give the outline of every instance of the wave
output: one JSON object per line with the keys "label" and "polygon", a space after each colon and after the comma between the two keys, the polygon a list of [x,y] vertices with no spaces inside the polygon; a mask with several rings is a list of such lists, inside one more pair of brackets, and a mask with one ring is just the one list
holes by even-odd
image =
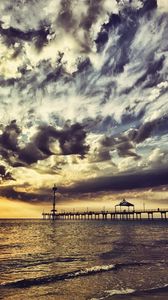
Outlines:
{"label": "wave", "polygon": [[42,265],[46,265],[56,263],[62,263],[79,262],[77,261],[82,262],[86,260],[84,257],[55,257],[57,258],[41,259],[37,259],[34,261],[32,261],[32,258],[28,259],[14,259],[9,261],[7,260],[2,259],[0,269],[5,269],[10,267],[21,268],[26,268],[38,266]]}
{"label": "wave", "polygon": [[22,248],[23,246],[23,244],[15,244],[9,243],[11,244],[1,244],[0,247],[1,250],[8,248],[6,249],[10,248],[8,249],[13,248]]}
{"label": "wave", "polygon": [[141,290],[139,291],[135,291],[134,294],[136,295],[151,294],[163,293],[168,292],[168,284],[163,284],[165,285],[155,287],[148,289]]}
{"label": "wave", "polygon": [[115,265],[111,264],[112,265],[108,265],[96,266],[84,269],[66,273],[40,277],[36,278],[24,279],[0,284],[0,287],[16,288],[31,287],[29,286],[41,285],[54,282],[71,279],[84,276],[93,275],[98,273],[110,271],[114,269],[115,267]]}
{"label": "wave", "polygon": [[137,292],[133,289],[127,288],[128,289],[123,289],[117,290],[113,289],[115,290],[111,290],[107,291],[108,296],[121,295],[127,295],[134,294]]}
{"label": "wave", "polygon": [[93,298],[89,300],[102,300],[107,299],[112,296],[129,296],[127,295],[137,296],[150,295],[160,293],[158,294],[168,292],[168,284],[166,284],[164,285],[152,288],[141,290],[136,290],[129,288],[123,288],[116,290],[118,289],[109,290],[105,291],[106,295],[102,297],[97,298]]}
{"label": "wave", "polygon": [[102,300],[108,298],[109,296],[120,295],[118,296],[125,295],[129,295],[135,293],[135,290],[131,289],[130,289],[126,288],[128,289],[112,290],[106,291],[107,295],[103,297],[89,299],[92,300]]}
{"label": "wave", "polygon": [[35,278],[31,278],[14,281],[0,284],[0,287],[17,288],[29,287],[32,286],[41,285],[49,283],[71,279],[78,277],[93,275],[99,273],[106,272],[114,270],[118,270],[122,268],[134,266],[138,266],[149,265],[149,263],[143,262],[138,263],[136,262],[127,262],[129,263],[114,264],[102,265],[94,266],[89,268],[76,270],[74,271],[61,274],[57,274],[48,276],[39,277]]}

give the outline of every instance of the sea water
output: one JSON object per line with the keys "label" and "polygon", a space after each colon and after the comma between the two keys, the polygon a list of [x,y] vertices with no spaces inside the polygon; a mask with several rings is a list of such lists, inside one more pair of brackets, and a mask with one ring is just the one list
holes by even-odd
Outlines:
{"label": "sea water", "polygon": [[101,221],[96,220],[84,221],[72,221],[64,220],[60,221],[34,220],[0,220],[0,299],[14,300],[27,299],[82,300],[86,299],[91,300],[108,299],[128,299],[132,300],[141,299],[168,299],[168,274],[167,270],[168,262],[168,221]]}

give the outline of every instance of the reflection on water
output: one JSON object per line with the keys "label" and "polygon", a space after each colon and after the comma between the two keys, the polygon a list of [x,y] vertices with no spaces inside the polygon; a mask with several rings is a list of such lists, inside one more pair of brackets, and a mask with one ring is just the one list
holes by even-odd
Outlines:
{"label": "reflection on water", "polygon": [[[142,221],[126,222],[96,221],[54,221],[30,220],[2,220],[0,224],[0,290],[2,299],[22,299],[26,289],[26,299],[65,299],[69,300],[74,299],[116,299],[116,293],[121,294],[126,294],[130,297],[136,297],[130,291],[134,291],[134,293],[156,289],[164,288],[164,293],[168,293],[166,291],[168,280],[168,275],[166,269],[168,262],[167,252],[168,248],[167,235],[168,231],[167,222],[147,222]],[[138,297],[142,297],[140,293]]]}

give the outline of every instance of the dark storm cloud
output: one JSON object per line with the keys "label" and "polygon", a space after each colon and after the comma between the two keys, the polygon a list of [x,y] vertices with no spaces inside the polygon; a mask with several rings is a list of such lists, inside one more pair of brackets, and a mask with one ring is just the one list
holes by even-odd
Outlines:
{"label": "dark storm cloud", "polygon": [[[52,143],[58,141],[59,146],[61,155],[71,155],[75,154],[80,156],[82,159],[88,153],[89,149],[89,145],[85,144],[86,135],[85,126],[78,123],[71,125],[67,123],[62,130],[58,130],[52,126],[40,126],[36,134],[32,138],[31,142],[25,145],[25,147],[18,149],[17,153],[20,163],[31,164],[55,154],[51,148]],[[98,148],[96,147],[89,160],[91,162],[96,162],[107,161],[111,159],[110,151],[116,150],[119,157],[127,157],[131,156],[135,158],[135,159],[139,159],[140,157],[136,152],[135,148],[137,143],[142,143],[145,139],[149,138],[157,126],[156,127],[157,121],[149,122],[142,125],[137,129],[133,129],[125,133],[116,134],[115,136],[104,136],[100,141]],[[92,126],[93,124],[89,122],[88,126]],[[18,162],[16,162],[14,166],[17,166]]]}
{"label": "dark storm cloud", "polygon": [[152,137],[153,136],[161,136],[167,133],[168,123],[168,116],[165,114],[163,117],[156,119],[152,121],[145,122],[145,123],[136,128],[132,128],[128,131],[127,135],[130,141],[134,141],[133,142],[138,144],[143,142],[147,139]]}
{"label": "dark storm cloud", "polygon": [[118,154],[118,156],[123,157],[127,157],[131,156],[136,158],[137,159],[141,157],[136,152],[136,144],[139,144],[145,141],[145,140],[153,135],[158,135],[162,133],[165,128],[167,124],[167,120],[166,116],[163,120],[163,118],[159,119],[149,122],[147,122],[139,126],[139,128],[133,128],[129,130],[124,133],[120,133],[112,136],[105,136],[100,140],[100,144],[104,149],[113,151],[116,150]]}
{"label": "dark storm cloud", "polygon": [[104,136],[101,141],[101,144],[105,147],[111,147],[115,145],[116,143],[116,141],[114,137],[112,136],[108,137],[110,136]]}
{"label": "dark storm cloud", "polygon": [[102,9],[103,1],[101,0],[98,2],[87,0],[87,4],[89,4],[89,7],[88,11],[87,16],[84,17],[81,23],[82,26],[87,30],[89,30],[91,28],[92,24],[96,22],[100,14]]}
{"label": "dark storm cloud", "polygon": [[58,15],[56,22],[58,25],[65,29],[66,32],[73,32],[74,36],[78,37],[77,36],[77,32],[78,28],[82,28],[85,32],[84,39],[83,41],[79,41],[80,45],[81,45],[84,52],[90,52],[91,48],[91,40],[89,37],[88,33],[92,26],[97,21],[101,14],[103,9],[103,1],[101,0],[94,2],[96,1],[91,1],[89,0],[85,1],[85,4],[88,9],[87,8],[87,12],[86,16],[85,14],[82,15],[80,20],[74,16],[73,11],[73,1],[62,0],[61,3],[60,13]]}
{"label": "dark storm cloud", "polygon": [[38,131],[36,135],[35,135],[33,139],[33,143],[36,147],[38,149],[45,155],[49,156],[53,154],[50,149],[50,144],[51,138],[53,138],[58,139],[59,135],[58,131],[53,127],[51,126],[41,126]]}
{"label": "dark storm cloud", "polygon": [[82,159],[86,155],[89,149],[89,146],[85,144],[86,134],[86,132],[81,124],[77,123],[70,126],[66,125],[62,131],[59,138],[59,141],[62,152],[63,155],[78,154]]}
{"label": "dark storm cloud", "polygon": [[21,132],[21,131],[17,124],[16,125],[16,120],[12,120],[10,124],[5,127],[2,134],[0,136],[0,144],[6,149],[7,149],[11,150],[16,151],[18,147],[18,138]]}
{"label": "dark storm cloud", "polygon": [[[42,72],[45,71],[45,75],[45,77],[43,81],[38,84],[37,82],[39,88],[44,88],[49,84],[53,82],[56,82],[59,78],[64,77],[65,79],[65,76],[63,68],[61,64],[61,60],[59,63],[59,57],[58,60],[56,63],[56,67],[55,69],[51,68],[51,66],[48,67],[48,71],[45,67],[45,70],[44,69],[44,64],[47,62],[43,62],[42,65]],[[60,55],[61,57],[61,54]]]}
{"label": "dark storm cloud", "polygon": [[4,165],[0,165],[0,181],[3,180],[1,181],[15,180],[13,177],[11,172],[7,171],[6,167]]}
{"label": "dark storm cloud", "polygon": [[4,29],[0,24],[0,33],[5,39],[6,44],[9,45],[16,43],[14,42],[23,41],[35,41],[37,48],[39,48],[46,43],[47,43],[47,36],[49,33],[49,29],[46,27],[42,28],[38,30],[33,30],[25,32],[13,27],[6,28]]}
{"label": "dark storm cloud", "polygon": [[106,133],[110,132],[111,134],[111,129],[119,125],[115,120],[114,117],[109,115],[104,117],[100,115],[96,116],[98,117],[92,118],[84,118],[82,122],[83,126],[85,127],[88,132],[92,132],[98,134],[106,132]]}
{"label": "dark storm cloud", "polygon": [[80,182],[71,186],[70,188],[60,188],[59,191],[64,193],[65,192],[72,194],[83,193],[89,193],[103,191],[119,191],[136,189],[147,188],[164,185],[168,184],[168,169],[161,169],[159,170],[154,170],[139,172],[131,174],[124,174],[115,176],[105,177],[100,177]]}
{"label": "dark storm cloud", "polygon": [[88,151],[89,150],[89,146],[85,144],[86,132],[81,124],[78,123],[70,125],[66,123],[62,130],[58,130],[51,126],[44,126],[40,127],[38,132],[33,139],[33,141],[36,146],[44,155],[49,155],[47,156],[54,154],[50,149],[51,142],[55,140],[58,140],[62,155],[67,155],[76,154],[83,158]]}
{"label": "dark storm cloud", "polygon": [[100,145],[100,146],[95,148],[93,152],[89,157],[89,162],[94,163],[110,161],[112,157],[111,158],[110,150]]}
{"label": "dark storm cloud", "polygon": [[163,135],[167,133],[168,129],[168,115],[164,115],[159,121],[157,124],[156,129],[156,133],[159,135]]}
{"label": "dark storm cloud", "polygon": [[143,1],[143,6],[140,10],[139,13],[142,14],[143,14],[157,8],[157,0],[141,0],[142,3]]}
{"label": "dark storm cloud", "polygon": [[40,160],[43,160],[50,156],[56,154],[50,150],[51,145],[54,141],[58,141],[60,147],[60,151],[59,155],[71,155],[75,154],[80,156],[83,159],[89,150],[89,146],[85,144],[86,135],[86,131],[82,125],[78,123],[72,124],[65,124],[62,130],[58,130],[52,126],[40,126],[37,132],[31,139],[31,141],[23,146],[18,146],[18,138],[21,132],[21,130],[16,123],[15,120],[5,127],[3,132],[0,138],[0,153],[5,160],[10,164],[15,167],[29,165],[35,163]]}
{"label": "dark storm cloud", "polygon": [[[18,188],[18,186],[14,187],[16,186],[10,187],[12,186],[0,186],[0,191],[1,197],[3,197],[19,201],[19,200],[22,201],[30,203],[34,203],[45,202],[49,200],[49,195],[52,193],[48,190],[42,190],[41,193],[36,193],[24,191],[19,191]],[[24,185],[23,187],[19,187],[20,188],[24,189]],[[48,192],[47,194],[45,193]]]}
{"label": "dark storm cloud", "polygon": [[[18,158],[20,162],[21,165],[22,163],[22,162],[28,165],[30,165],[37,162],[38,160],[42,160],[48,157],[50,154],[48,156],[43,154],[33,143],[29,143],[23,148],[19,149],[18,153]],[[18,162],[15,163],[17,164],[13,165],[16,167]],[[19,166],[21,166],[20,164]]]}
{"label": "dark storm cloud", "polygon": [[138,157],[138,156],[135,151],[135,147],[134,147],[133,143],[132,143],[128,141],[124,142],[123,142],[118,145],[117,145],[116,149],[117,147],[118,155],[121,157],[127,157],[129,156]]}
{"label": "dark storm cloud", "polygon": [[[124,66],[129,63],[130,59],[130,55],[129,54],[130,48],[135,36],[138,29],[138,17],[137,13],[130,8],[128,9],[127,7],[126,11],[120,12],[119,15],[112,15],[109,20],[109,23],[106,24],[102,26],[102,30],[98,36],[98,40],[96,42],[100,42],[100,46],[102,42],[102,37],[104,37],[106,43],[107,39],[108,40],[107,36],[113,28],[113,27],[117,27],[117,31],[116,32],[119,36],[119,41],[118,39],[117,45],[113,45],[110,50],[111,50],[111,54],[109,57],[109,59],[103,67],[102,72],[109,75],[121,73],[124,71]],[[116,57],[115,61],[113,62],[113,66],[111,69],[111,64],[110,64],[112,55]],[[98,45],[98,50],[99,48],[99,43]],[[106,36],[105,34],[106,31]]]}
{"label": "dark storm cloud", "polygon": [[146,72],[139,78],[135,84],[136,86],[140,84],[140,85],[144,83],[145,81],[144,88],[148,88],[151,87],[156,86],[156,84],[160,81],[162,81],[162,76],[161,76],[159,71],[164,67],[165,56],[163,55],[160,59],[156,60],[155,59],[153,54],[152,57],[148,57],[146,68]]}
{"label": "dark storm cloud", "polygon": [[155,121],[151,121],[153,122],[146,122],[145,124],[141,125],[139,129],[137,130],[139,131],[135,131],[135,135],[133,140],[137,143],[141,143],[142,142],[148,138],[150,137],[157,125],[157,122]]}
{"label": "dark storm cloud", "polygon": [[121,22],[121,16],[118,14],[112,13],[110,16],[109,21],[105,24],[103,24],[103,29],[109,30],[113,27],[114,27],[118,26]]}
{"label": "dark storm cloud", "polygon": [[65,28],[65,30],[69,31],[70,30],[75,26],[75,22],[76,23],[74,18],[73,17],[72,11],[71,8],[71,1],[62,0],[61,5],[60,14],[58,16],[57,20],[58,24]]}
{"label": "dark storm cloud", "polygon": [[89,162],[102,162],[109,161],[114,165],[115,165],[112,161],[113,155],[113,151],[117,150],[116,151],[119,157],[132,157],[135,159],[140,159],[140,154],[139,156],[136,152],[136,146],[134,142],[133,142],[128,134],[124,134],[120,133],[122,134],[117,134],[113,136],[106,136],[106,135],[101,138],[98,143],[95,147],[93,151],[93,152],[90,153],[89,158]]}
{"label": "dark storm cloud", "polygon": [[[124,174],[105,177],[99,177],[81,181],[68,187],[59,187],[58,191],[60,194],[58,200],[58,202],[60,197],[67,201],[69,200],[69,197],[74,196],[74,197],[86,194],[102,192],[111,191],[111,192],[115,191],[138,190],[136,189],[153,188],[158,189],[160,192],[162,186],[167,188],[168,182],[168,170],[166,167],[165,169],[161,169],[146,171],[130,174]],[[18,186],[10,186],[0,187],[0,193],[2,197],[6,197],[11,199],[25,201],[25,202],[34,203],[46,202],[51,200],[52,194],[51,190],[46,188],[42,188],[33,193],[34,192],[22,191],[27,187],[23,185],[18,188]]]}
{"label": "dark storm cloud", "polygon": [[100,149],[97,156],[97,161],[96,159],[97,162],[106,161],[110,160],[111,158],[110,152],[108,150]]}
{"label": "dark storm cloud", "polygon": [[[157,8],[157,0],[142,0],[143,6],[137,12],[134,10],[128,9],[128,6],[126,6],[126,9],[121,12],[120,12],[117,14],[113,13],[111,14],[107,23],[103,24],[96,40],[95,41],[98,47],[98,50],[100,50],[103,45],[108,41],[110,31],[114,28],[118,27],[124,20],[125,16],[125,13],[130,15],[132,21],[135,19],[133,18],[137,19],[139,15],[143,16],[146,13],[152,10]],[[124,35],[126,32],[130,32],[129,33],[128,37],[132,39],[133,36],[136,31],[137,27],[135,26],[136,22],[135,22],[133,27],[132,30],[133,35],[131,37],[130,34],[131,27],[130,29],[129,24],[123,24],[126,25],[126,31],[124,31]],[[115,1],[122,4],[122,1],[118,0]],[[125,44],[122,46],[124,46],[123,49],[125,48]],[[126,39],[128,43],[128,41],[126,38],[125,41]]]}
{"label": "dark storm cloud", "polygon": [[3,159],[10,165],[13,166],[13,159],[15,160],[17,156],[17,154],[19,150],[18,139],[21,133],[21,129],[19,127],[16,122],[16,120],[12,120],[9,125],[8,125],[3,128],[2,126],[2,133],[0,136],[0,154]]}
{"label": "dark storm cloud", "polygon": [[131,156],[136,158],[140,158],[140,157],[136,152],[135,145],[130,139],[128,134],[117,134],[119,135],[111,136],[107,136],[103,137],[100,143],[104,149],[108,149],[112,151],[116,150],[118,154],[118,156],[123,157],[127,157]]}

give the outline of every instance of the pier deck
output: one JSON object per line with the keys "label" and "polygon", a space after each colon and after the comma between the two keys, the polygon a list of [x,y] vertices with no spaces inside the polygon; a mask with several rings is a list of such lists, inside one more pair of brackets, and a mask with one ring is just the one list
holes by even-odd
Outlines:
{"label": "pier deck", "polygon": [[138,220],[145,219],[152,220],[156,219],[167,220],[167,217],[168,209],[147,209],[145,210],[122,211],[94,211],[74,212],[66,212],[42,213],[43,219],[45,220],[49,219],[50,220]]}

